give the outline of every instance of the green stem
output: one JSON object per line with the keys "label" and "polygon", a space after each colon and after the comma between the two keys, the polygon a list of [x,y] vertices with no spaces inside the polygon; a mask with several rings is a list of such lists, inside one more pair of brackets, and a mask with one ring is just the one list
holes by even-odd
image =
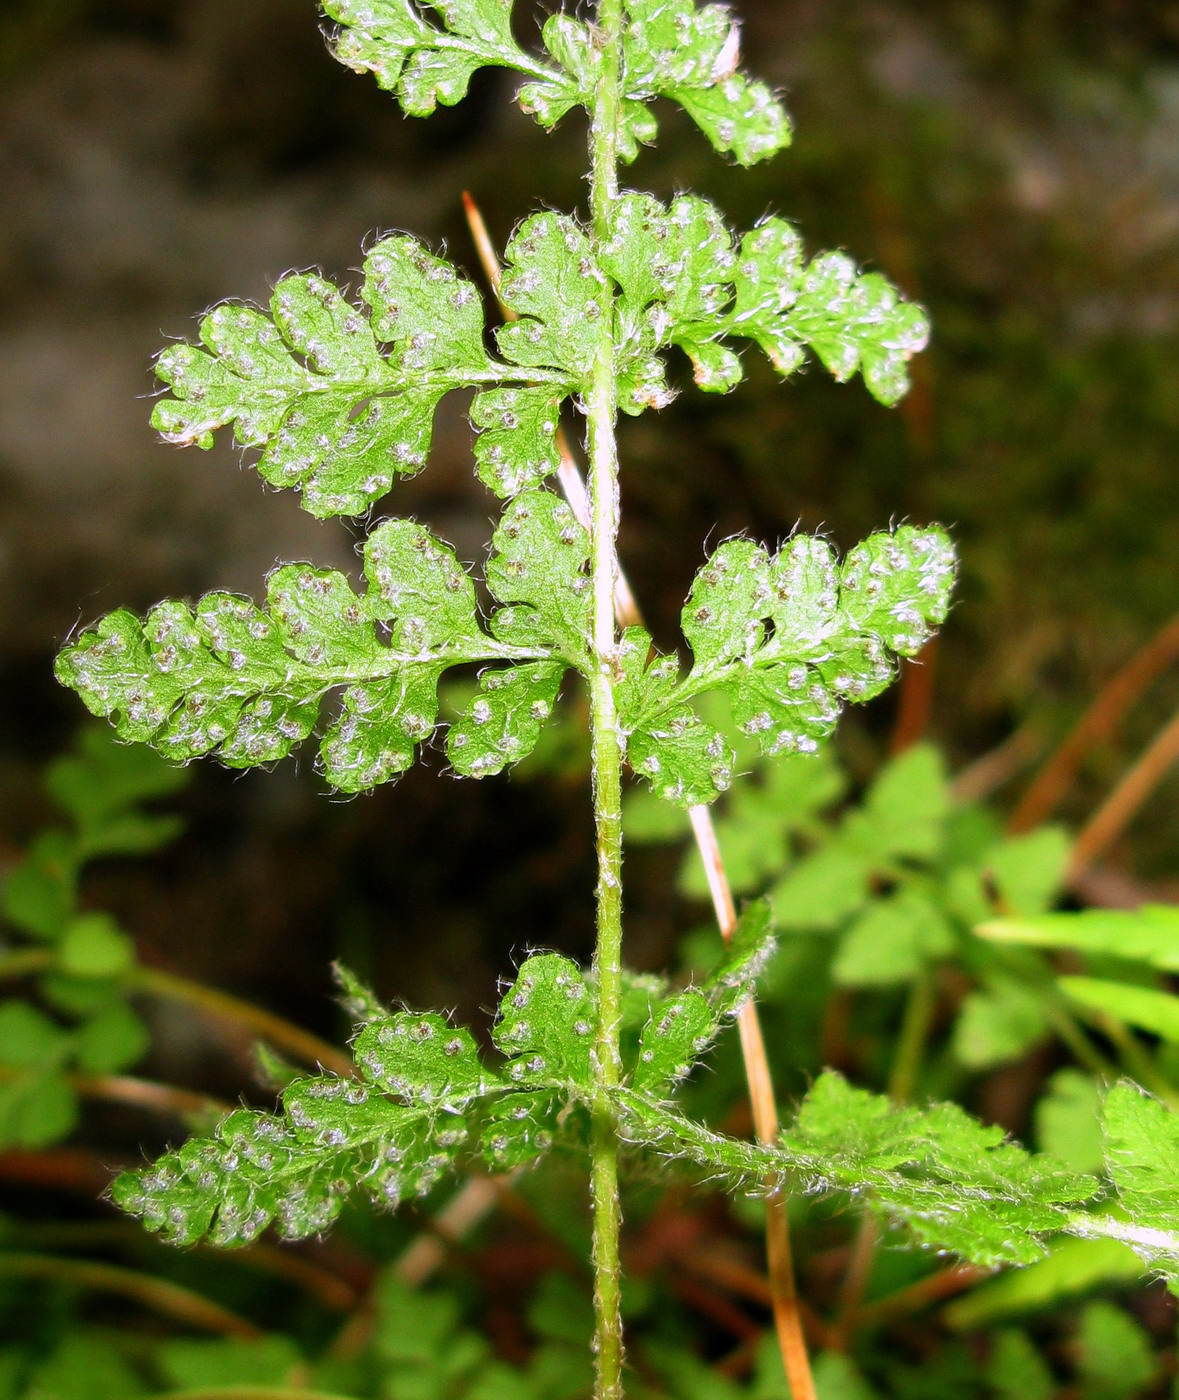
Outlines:
{"label": "green stem", "polygon": [[[598,859],[597,934],[594,962],[599,1003],[593,1058],[591,1165],[596,1374],[595,1400],[623,1400],[620,1237],[621,1215],[618,1181],[618,1139],[612,1095],[620,1080],[622,892],[621,754],[615,696],[617,653],[614,598],[617,571],[618,467],[615,425],[618,404],[613,293],[603,305],[590,390],[587,395],[593,606],[591,697],[593,788]],[[608,239],[610,211],[617,197],[618,128],[620,97],[621,0],[599,0],[595,41],[601,58],[591,128],[591,203],[594,244],[598,248]]]}
{"label": "green stem", "polygon": [[1052,1027],[1081,1064],[1107,1083],[1114,1083],[1118,1077],[1117,1067],[1103,1055],[1086,1035],[1080,1024],[1058,996],[1051,993],[1045,999],[1045,1012]]}
{"label": "green stem", "polygon": [[1144,1087],[1164,1101],[1175,1111],[1179,1111],[1179,1093],[1162,1072],[1153,1058],[1139,1041],[1130,1028],[1112,1016],[1099,1013],[1094,1019],[1096,1023],[1117,1047],[1126,1072]]}
{"label": "green stem", "polygon": [[888,1083],[888,1095],[896,1104],[906,1104],[911,1097],[923,1057],[936,1002],[936,980],[932,969],[927,966],[921,969],[911,987],[906,1001],[900,1033]]}
{"label": "green stem", "polygon": [[13,980],[48,969],[52,965],[53,955],[49,950],[38,948],[17,950],[0,957],[0,980]]}
{"label": "green stem", "polygon": [[131,1299],[154,1311],[174,1318],[200,1330],[246,1339],[256,1339],[263,1335],[257,1326],[220,1305],[186,1288],[156,1276],[119,1266],[45,1254],[2,1252],[0,1256],[0,1276],[48,1279],[89,1290],[109,1293]]}

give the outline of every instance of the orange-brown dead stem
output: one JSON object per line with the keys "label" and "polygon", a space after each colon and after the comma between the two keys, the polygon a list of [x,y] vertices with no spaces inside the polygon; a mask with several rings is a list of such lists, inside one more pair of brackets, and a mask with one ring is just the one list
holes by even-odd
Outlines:
{"label": "orange-brown dead stem", "polygon": [[932,706],[937,646],[937,638],[931,638],[916,657],[901,662],[899,694],[896,715],[890,745],[892,755],[898,755],[923,738],[928,728]]}
{"label": "orange-brown dead stem", "polygon": [[1107,682],[1064,740],[1044,763],[1009,818],[1008,830],[1015,833],[1027,831],[1045,821],[1058,806],[1093,747],[1109,736],[1144,692],[1179,656],[1179,618],[1178,614],[1159,631]]}
{"label": "orange-brown dead stem", "polygon": [[[67,1072],[62,1077],[76,1093],[82,1096],[173,1115],[183,1120],[200,1116],[224,1115],[232,1111],[233,1106],[206,1094],[154,1081],[123,1075]],[[0,1084],[7,1083],[20,1077],[24,1071],[0,1066]]]}
{"label": "orange-brown dead stem", "polygon": [[1073,882],[1085,875],[1097,859],[1119,836],[1179,758],[1179,712],[1160,731],[1081,830],[1073,846],[1067,873],[1068,882]]}
{"label": "orange-brown dead stem", "polygon": [[[786,1202],[779,1188],[774,1188],[766,1197],[766,1235],[768,1272],[775,1326],[785,1370],[794,1400],[816,1400],[794,1275]],[[742,1006],[737,1020],[757,1140],[770,1146],[777,1141],[779,1124],[769,1065],[756,1006],[751,999]],[[709,808],[703,805],[690,808],[690,820],[705,869],[718,927],[726,942],[731,940],[738,919]]]}
{"label": "orange-brown dead stem", "polygon": [[[802,1324],[795,1282],[785,1201],[778,1190],[767,1195],[767,1258],[775,1324],[787,1376],[794,1400],[817,1400]],[[747,1001],[740,1011],[738,1025],[757,1139],[771,1145],[778,1137],[778,1119],[769,1066],[755,1003]],[[709,809],[702,805],[689,809],[692,826],[708,878],[720,933],[729,942],[738,920]],[[584,484],[563,432],[557,437],[562,462],[558,475],[564,493],[580,522],[589,528],[588,500]],[[498,257],[475,201],[464,191],[464,209],[487,279],[498,295],[501,277]],[[624,574],[620,570],[615,582],[615,611],[621,627],[640,624],[641,614]],[[505,317],[513,315],[504,307]]]}
{"label": "orange-brown dead stem", "polygon": [[861,1326],[876,1326],[942,1301],[972,1287],[987,1276],[990,1271],[970,1264],[957,1263],[883,1298],[864,1306],[859,1319]]}

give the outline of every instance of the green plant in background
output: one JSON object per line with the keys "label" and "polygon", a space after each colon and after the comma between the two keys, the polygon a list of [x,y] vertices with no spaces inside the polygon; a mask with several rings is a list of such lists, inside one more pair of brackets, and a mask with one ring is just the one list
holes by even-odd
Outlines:
{"label": "green plant in background", "polygon": [[70,1074],[109,1074],[133,1066],[148,1050],[149,1029],[126,1000],[137,964],[134,942],[110,915],[85,909],[79,900],[79,881],[87,865],[99,859],[141,855],[156,850],[176,837],[179,819],[147,810],[143,804],[176,792],[187,780],[183,771],[161,762],[151,751],[118,745],[101,729],[87,729],[74,754],[57,759],[47,770],[46,787],[68,824],[41,832],[3,884],[0,906],[5,924],[20,942],[0,956],[0,978],[35,977],[43,1007],[54,1010],[65,1024],[25,998],[5,998],[0,1008],[0,1146],[40,1147],[68,1136],[76,1121],[78,1093]]}
{"label": "green plant in background", "polygon": [[[839,560],[825,539],[796,535],[775,551],[741,538],[720,544],[697,575],[681,617],[692,664],[656,651],[641,626],[615,626],[619,497],[615,418],[666,406],[672,396],[664,354],[683,351],[702,390],[731,391],[743,376],[737,346],[750,341],[786,376],[812,355],[842,381],[858,372],[875,398],[893,404],[907,389],[906,360],[926,342],[926,318],[885,280],[836,253],[807,258],[795,229],[773,216],[738,237],[711,203],[687,194],[668,203],[618,188],[619,168],[655,137],[651,98],[678,101],[719,151],[749,165],[786,147],[791,128],[773,93],[738,69],[739,28],[726,9],[678,0],[602,0],[591,22],[560,13],[545,21],[542,56],[518,47],[505,0],[331,0],[338,57],[375,75],[415,115],[460,99],[475,69],[492,63],[524,74],[519,103],[546,126],[581,106],[590,117],[589,219],[548,212],[527,217],[506,247],[501,299],[511,318],[489,338],[480,295],[459,270],[404,234],[383,239],[368,252],[357,300],[316,274],[282,278],[267,311],[227,302],[201,321],[201,344],[165,350],[156,371],[169,390],[152,419],[168,441],[206,446],[228,425],[272,486],[294,489],[313,516],[362,515],[427,461],[435,406],[448,391],[471,388],[477,474],[504,502],[483,578],[495,608],[483,617],[472,578],[447,544],[412,519],[380,521],[364,543],[364,590],[338,572],[290,563],[270,574],[264,606],[227,593],[108,616],[61,652],[57,674],[121,735],[179,761],[211,753],[235,768],[273,762],[316,733],[320,772],[336,790],[361,793],[404,772],[439,729],[438,681],[454,667],[481,667],[474,697],[445,733],[446,758],[460,776],[489,777],[530,753],[572,672],[588,689],[598,863],[596,956],[588,973],[557,952],[527,957],[501,999],[491,1060],[442,1016],[387,1010],[345,973],[345,990],[359,1020],[354,1071],[294,1079],[274,1114],[244,1108],[114,1187],[115,1200],[173,1241],[248,1244],[272,1223],[288,1239],[324,1231],[352,1193],[392,1206],[469,1163],[516,1169],[559,1145],[588,1149],[593,1218],[595,1396],[622,1396],[619,1156],[673,1157],[739,1191],[851,1194],[908,1237],[984,1265],[1036,1262],[1052,1234],[1127,1239],[1160,1271],[1179,1275],[1179,1238],[1170,1214],[1169,1110],[1127,1084],[1105,1100],[1110,1179],[1124,1213],[1095,1205],[1099,1182],[1047,1156],[1033,1157],[949,1103],[923,1111],[822,1073],[777,1141],[754,1144],[718,1133],[683,1112],[676,1090],[746,1000],[774,945],[769,903],[752,901],[712,976],[684,990],[622,969],[622,780],[624,763],[675,808],[710,803],[732,783],[738,738],[767,758],[816,754],[845,704],[875,697],[946,616],[955,556],[941,529],[906,526],[872,536]],[[937,867],[936,812],[916,844],[906,803],[923,800],[928,772],[885,775],[866,803],[779,885],[785,923],[807,882],[826,923],[856,914],[835,966],[848,984],[915,981],[952,945],[952,900],[977,896],[979,851],[965,842],[956,865]],[[559,466],[558,424],[566,400],[586,419],[590,504],[587,522],[545,484]],[[831,781],[793,766],[787,784]]]}
{"label": "green plant in background", "polygon": [[[983,1070],[1017,1060],[1054,1030],[1076,1038],[1062,997],[1052,994],[1052,973],[1041,960],[977,941],[972,930],[999,909],[1034,916],[1051,908],[1062,888],[1070,841],[1062,828],[1047,825],[1025,835],[1005,836],[995,818],[981,806],[956,802],[939,752],[925,744],[914,746],[881,768],[858,804],[840,807],[851,783],[830,755],[768,764],[750,750],[737,760],[748,775],[723,801],[716,827],[735,892],[769,897],[784,941],[780,969],[766,995],[773,1003],[779,982],[787,999],[794,995],[788,967],[819,954],[825,974],[815,984],[817,1008],[831,986],[852,991],[906,989],[909,1004],[904,1055],[894,1070],[894,1092],[908,1098],[927,1026],[938,967],[959,967],[978,984],[963,998],[950,1038],[957,1063],[968,1070]],[[659,810],[643,793],[634,792],[624,812],[627,834],[636,842],[655,843],[684,837],[688,825],[679,813]],[[682,861],[678,885],[688,897],[705,897],[708,887],[698,853],[693,850]]]}
{"label": "green plant in background", "polygon": [[144,998],[200,1009],[243,1026],[297,1060],[345,1068],[349,1061],[315,1036],[235,997],[141,962],[132,936],[107,912],[90,908],[81,891],[89,867],[108,859],[141,857],[163,848],[180,834],[180,818],[154,810],[154,804],[184,788],[188,774],[146,748],[120,744],[106,727],[83,729],[72,752],[53,761],[45,771],[45,787],[66,822],[39,832],[0,885],[4,951],[0,953],[0,982],[24,987],[24,994],[0,999],[0,1148],[41,1148],[67,1138],[76,1125],[80,1097],[90,1095],[161,1109],[204,1123],[209,1109],[201,1095],[119,1076],[146,1056],[151,1033],[136,1004]]}

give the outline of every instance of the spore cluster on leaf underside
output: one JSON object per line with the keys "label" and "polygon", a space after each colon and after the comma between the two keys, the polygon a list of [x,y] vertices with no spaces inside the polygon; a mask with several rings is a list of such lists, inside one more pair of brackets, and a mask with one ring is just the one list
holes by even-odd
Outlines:
{"label": "spore cluster on leaf underside", "polygon": [[[556,953],[528,957],[503,994],[491,1038],[498,1058],[489,1064],[468,1031],[433,1013],[389,1012],[345,971],[341,973],[349,1006],[365,1018],[353,1042],[356,1078],[322,1074],[289,1083],[274,1114],[244,1108],[141,1171],[123,1173],[111,1187],[115,1202],[174,1243],[248,1244],[270,1225],[288,1239],[326,1230],[353,1193],[385,1208],[430,1191],[444,1176],[476,1166],[501,1172],[529,1165],[556,1147],[583,1152],[588,1141],[592,1035],[598,1012],[595,988],[572,961]],[[775,1144],[756,1144],[722,1135],[687,1117],[675,1102],[677,1088],[749,996],[775,948],[769,905],[763,900],[747,905],[720,965],[698,986],[676,991],[652,976],[624,977],[621,1083],[610,1092],[621,1138],[635,1156],[674,1161],[733,1190],[760,1192],[780,1188],[857,1196],[886,1222],[932,1250],[953,1252],[982,1267],[1035,1262],[1053,1234],[1123,1238],[1172,1281],[1179,1276],[1179,1223],[1174,1212],[1174,1127],[1167,1109],[1129,1084],[1112,1088],[1103,1107],[1109,1185],[1143,1228],[1093,1206],[1098,1181],[1006,1141],[1001,1129],[975,1121],[956,1105],[901,1106],[827,1071],[817,1078]]]}
{"label": "spore cluster on leaf underside", "polygon": [[738,240],[709,201],[686,195],[665,206],[649,195],[625,194],[613,206],[609,238],[598,252],[574,218],[546,211],[526,219],[506,247],[501,297],[513,319],[495,329],[496,356],[487,352],[483,304],[475,287],[458,269],[407,235],[388,236],[369,250],[356,303],[321,275],[300,273],[279,280],[267,311],[232,302],[215,307],[200,323],[200,344],[172,346],[158,357],[155,372],[171,393],[156,404],[152,422],[169,442],[209,448],[218,429],[230,426],[240,446],[261,449],[256,468],[269,484],[299,490],[304,508],[318,517],[364,514],[400,477],[416,474],[427,463],[436,406],[447,392],[474,387],[471,411],[478,475],[504,499],[542,483],[559,466],[557,431],[563,402],[588,392],[602,317],[614,310],[621,406],[630,414],[665,405],[671,397],[663,354],[674,346],[690,357],[698,385],[711,392],[733,389],[744,373],[734,343],[754,342],[784,376],[796,370],[810,350],[840,380],[861,371],[872,394],[890,404],[907,388],[906,363],[928,337],[925,315],[877,273],[861,273],[843,253],[805,259],[797,232],[781,219],[768,219]]}
{"label": "spore cluster on leaf underside", "polygon": [[[526,52],[512,34],[513,0],[324,0],[325,14],[338,25],[332,37],[336,56],[348,67],[373,74],[380,86],[395,94],[407,115],[422,116],[463,99],[473,72],[486,65],[515,70],[526,78],[517,95],[520,106],[543,126],[552,127],[574,108],[592,110],[604,59],[589,24],[563,12],[549,16],[542,29],[543,55]],[[792,134],[788,116],[770,88],[739,71],[740,27],[725,5],[696,6],[693,0],[628,0],[619,46],[621,101],[619,129],[620,156],[628,161],[656,137],[657,121],[648,104],[655,98],[668,98],[683,107],[716,150],[747,166],[769,158],[788,145]]]}
{"label": "spore cluster on leaf underside", "polygon": [[[367,1017],[352,1043],[357,1078],[323,1075],[293,1081],[284,1091],[278,1113],[242,1109],[227,1116],[210,1137],[192,1139],[145,1170],[123,1174],[112,1188],[117,1203],[178,1244],[207,1237],[220,1244],[244,1245],[272,1223],[286,1237],[295,1238],[325,1230],[353,1190],[386,1207],[430,1189],[444,1173],[473,1164],[504,1171],[533,1161],[557,1143],[584,1147],[591,1082],[590,1044],[597,1017],[597,995],[575,963],[555,953],[527,957],[502,997],[492,1036],[498,1062],[486,1064],[468,1030],[455,1027],[436,1014],[386,1010],[346,972],[342,974],[351,1004]],[[774,944],[768,906],[760,901],[746,912],[728,956],[701,988],[672,993],[659,979],[635,979],[628,1004],[629,1077],[647,1102],[664,1101],[748,995]]]}
{"label": "spore cluster on leaf underside", "polygon": [[[591,663],[587,533],[566,504],[547,490],[530,490],[510,502],[495,533],[484,577],[498,608],[481,617],[473,580],[449,547],[413,520],[392,519],[375,528],[364,547],[364,593],[339,572],[286,564],[269,575],[265,606],[234,595],[212,592],[194,605],[166,600],[141,619],[120,609],[77,638],[57,659],[57,675],[126,739],[147,742],[175,761],[213,753],[232,768],[272,763],[318,730],[321,773],[339,791],[359,792],[397,777],[440,728],[438,682],[449,668],[482,665],[475,694],[445,734],[447,759],[460,776],[487,777],[530,753],[550,717],[567,671],[588,674]],[[733,759],[727,741],[692,708],[701,697],[717,691],[729,701],[735,722],[769,753],[812,752],[833,727],[843,702],[868,700],[889,682],[894,657],[914,654],[945,615],[955,567],[952,548],[941,530],[906,527],[866,539],[840,563],[825,539],[796,535],[774,556],[749,540],[720,545],[698,574],[683,613],[683,630],[694,660],[685,671],[675,656],[657,656],[642,628],[628,628],[620,644],[619,722],[632,766],[659,795],[684,806],[711,800],[730,783]],[[330,695],[339,697],[324,723],[320,718]]]}

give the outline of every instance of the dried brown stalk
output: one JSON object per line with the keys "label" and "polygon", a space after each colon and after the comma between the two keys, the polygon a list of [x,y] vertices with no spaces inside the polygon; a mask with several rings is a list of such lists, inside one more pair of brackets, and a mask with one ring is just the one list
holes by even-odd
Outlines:
{"label": "dried brown stalk", "polygon": [[1102,853],[1117,839],[1179,758],[1179,712],[1160,731],[1081,830],[1074,844],[1066,877],[1071,883],[1084,876]]}
{"label": "dried brown stalk", "polygon": [[897,755],[922,739],[928,728],[932,705],[937,653],[937,638],[931,638],[916,657],[901,662],[897,711],[890,743],[891,754]]}
{"label": "dried brown stalk", "polygon": [[[124,1075],[75,1073],[66,1072],[62,1077],[76,1093],[85,1097],[171,1114],[184,1120],[194,1117],[223,1115],[232,1111],[232,1105],[205,1094],[154,1081]],[[19,1078],[23,1071],[8,1067],[0,1067],[0,1084]]]}
{"label": "dried brown stalk", "polygon": [[965,1291],[987,1276],[989,1271],[973,1265],[959,1263],[953,1265],[866,1306],[861,1310],[859,1318],[861,1326],[874,1326],[919,1310]]}
{"label": "dried brown stalk", "polygon": [[1179,656],[1179,618],[1178,614],[1149,640],[1104,686],[1064,740],[1043,765],[1011,815],[1007,829],[1016,833],[1029,830],[1045,821],[1058,806],[1093,747],[1109,736],[1144,692]]}
{"label": "dried brown stalk", "polygon": [[954,802],[965,805],[982,801],[1002,786],[1033,761],[1042,749],[1042,736],[1035,726],[1025,725],[1011,733],[1008,738],[957,772],[950,783],[950,793]]}

